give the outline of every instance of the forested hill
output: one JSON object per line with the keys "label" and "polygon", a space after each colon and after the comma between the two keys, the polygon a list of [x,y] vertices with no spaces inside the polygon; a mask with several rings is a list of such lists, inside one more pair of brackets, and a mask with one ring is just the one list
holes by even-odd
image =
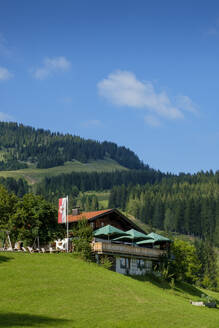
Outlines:
{"label": "forested hill", "polygon": [[106,157],[113,159],[121,165],[130,169],[139,169],[148,168],[148,166],[144,165],[133,151],[125,147],[120,147],[111,142],[100,142],[88,139],[84,139],[78,136],[73,136],[69,134],[52,133],[50,130],[37,129],[21,124],[9,122],[0,122],[0,170],[14,170],[27,167],[26,161],[27,162],[35,163],[37,168],[48,168],[64,164],[64,162],[75,160],[85,163],[91,160],[103,159]]}
{"label": "forested hill", "polygon": [[191,235],[198,236],[204,239],[209,239],[219,246],[219,172],[214,173],[210,171],[206,173],[202,172],[192,175],[181,174],[180,176],[172,176],[164,177],[159,183],[131,186],[114,186],[111,191],[109,201],[109,208],[117,207],[131,214],[139,219],[143,222],[158,229],[165,230],[168,232],[177,232]]}

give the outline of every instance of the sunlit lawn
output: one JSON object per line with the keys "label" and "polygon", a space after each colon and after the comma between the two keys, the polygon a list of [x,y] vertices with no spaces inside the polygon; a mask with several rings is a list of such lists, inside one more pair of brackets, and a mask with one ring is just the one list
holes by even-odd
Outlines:
{"label": "sunlit lawn", "polygon": [[189,302],[190,299],[197,300],[199,291],[190,289],[186,291],[181,289],[174,290],[168,289],[166,285],[162,288],[149,281],[141,281],[112,272],[94,264],[85,263],[69,254],[44,254],[0,253],[0,327],[62,327],[92,327],[165,328],[196,328],[219,328],[219,309],[200,308],[192,306]]}

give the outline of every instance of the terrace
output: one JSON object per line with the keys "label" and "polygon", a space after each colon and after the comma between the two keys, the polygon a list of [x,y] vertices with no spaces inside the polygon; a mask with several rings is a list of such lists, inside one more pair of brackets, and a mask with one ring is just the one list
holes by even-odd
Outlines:
{"label": "terrace", "polygon": [[115,254],[122,255],[126,255],[139,257],[143,257],[153,259],[157,259],[163,256],[167,255],[167,254],[166,250],[162,250],[155,248],[150,248],[135,246],[123,244],[119,244],[107,242],[95,242],[92,244],[93,250],[94,252],[98,254],[117,255]]}

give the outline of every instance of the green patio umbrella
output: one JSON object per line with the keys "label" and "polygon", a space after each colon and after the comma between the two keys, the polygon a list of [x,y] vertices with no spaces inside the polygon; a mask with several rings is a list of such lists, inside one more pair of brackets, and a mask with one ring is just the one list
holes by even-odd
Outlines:
{"label": "green patio umbrella", "polygon": [[135,241],[139,241],[145,239],[150,239],[147,235],[140,232],[134,229],[129,229],[131,230],[126,231],[126,235],[113,239],[113,241],[131,241],[133,243]]}
{"label": "green patio umbrella", "polygon": [[143,240],[135,243],[138,245],[152,244],[156,241],[153,239],[146,239],[148,240]]}
{"label": "green patio umbrella", "polygon": [[94,237],[108,237],[108,241],[110,237],[114,237],[119,236],[126,235],[126,232],[123,231],[113,226],[109,225],[105,226],[95,231],[94,232]]}
{"label": "green patio umbrella", "polygon": [[118,237],[113,239],[113,241],[132,241],[133,239],[131,235],[123,235],[125,236]]}
{"label": "green patio umbrella", "polygon": [[154,240],[155,242],[159,242],[166,241],[171,242],[171,240],[165,237],[160,235],[153,232],[147,235],[148,238],[149,236],[149,238]]}
{"label": "green patio umbrella", "polygon": [[130,235],[133,239],[138,240],[145,239],[149,239],[146,234],[140,232],[134,229],[131,229],[125,232]]}

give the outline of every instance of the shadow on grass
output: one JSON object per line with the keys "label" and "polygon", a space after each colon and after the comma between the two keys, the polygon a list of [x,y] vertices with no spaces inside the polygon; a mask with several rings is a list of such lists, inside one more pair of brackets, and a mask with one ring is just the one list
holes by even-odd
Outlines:
{"label": "shadow on grass", "polygon": [[[207,296],[208,296],[208,292],[206,289],[206,292],[202,290],[195,286],[185,282],[175,282],[175,284],[174,288],[171,288],[170,284],[166,281],[162,279],[151,274],[145,274],[147,275],[137,276],[129,276],[132,278],[136,280],[144,282],[144,281],[149,282],[158,287],[164,289],[168,290],[172,289],[174,291],[179,295],[181,294],[182,296],[186,294],[192,297],[200,298],[200,300],[202,299],[202,295]],[[217,305],[219,305],[219,301],[217,299],[216,301]]]}
{"label": "shadow on grass", "polygon": [[[199,298],[200,301],[207,301],[207,299],[205,298],[212,297],[208,294],[208,290],[203,291],[203,289],[201,290],[197,287],[188,283],[184,282],[177,282],[175,288],[174,288],[180,295],[180,293],[183,294],[187,293],[188,294],[191,296],[198,298]],[[217,299],[215,299],[216,304],[219,305],[219,300]],[[210,300],[209,302],[211,302]],[[214,300],[214,297],[213,298]]]}
{"label": "shadow on grass", "polygon": [[0,255],[0,264],[3,262],[7,262],[13,259],[12,257],[11,257]]}
{"label": "shadow on grass", "polygon": [[193,285],[189,284],[185,282],[182,282],[178,283],[177,281],[176,285],[175,290],[179,291],[178,292],[190,294],[191,296],[200,297],[200,299],[203,293],[205,296],[208,295]]}
{"label": "shadow on grass", "polygon": [[164,289],[171,289],[171,288],[168,282],[152,275],[153,274],[145,274],[147,275],[143,275],[129,276],[132,278],[139,281],[145,282],[149,282],[158,287]]}
{"label": "shadow on grass", "polygon": [[0,313],[0,327],[5,327],[3,328],[12,327],[42,327],[46,325],[50,327],[63,327],[64,322],[65,323],[70,321],[69,320],[61,319],[50,318],[45,316],[31,315],[23,313],[13,313],[10,312],[6,313]]}

